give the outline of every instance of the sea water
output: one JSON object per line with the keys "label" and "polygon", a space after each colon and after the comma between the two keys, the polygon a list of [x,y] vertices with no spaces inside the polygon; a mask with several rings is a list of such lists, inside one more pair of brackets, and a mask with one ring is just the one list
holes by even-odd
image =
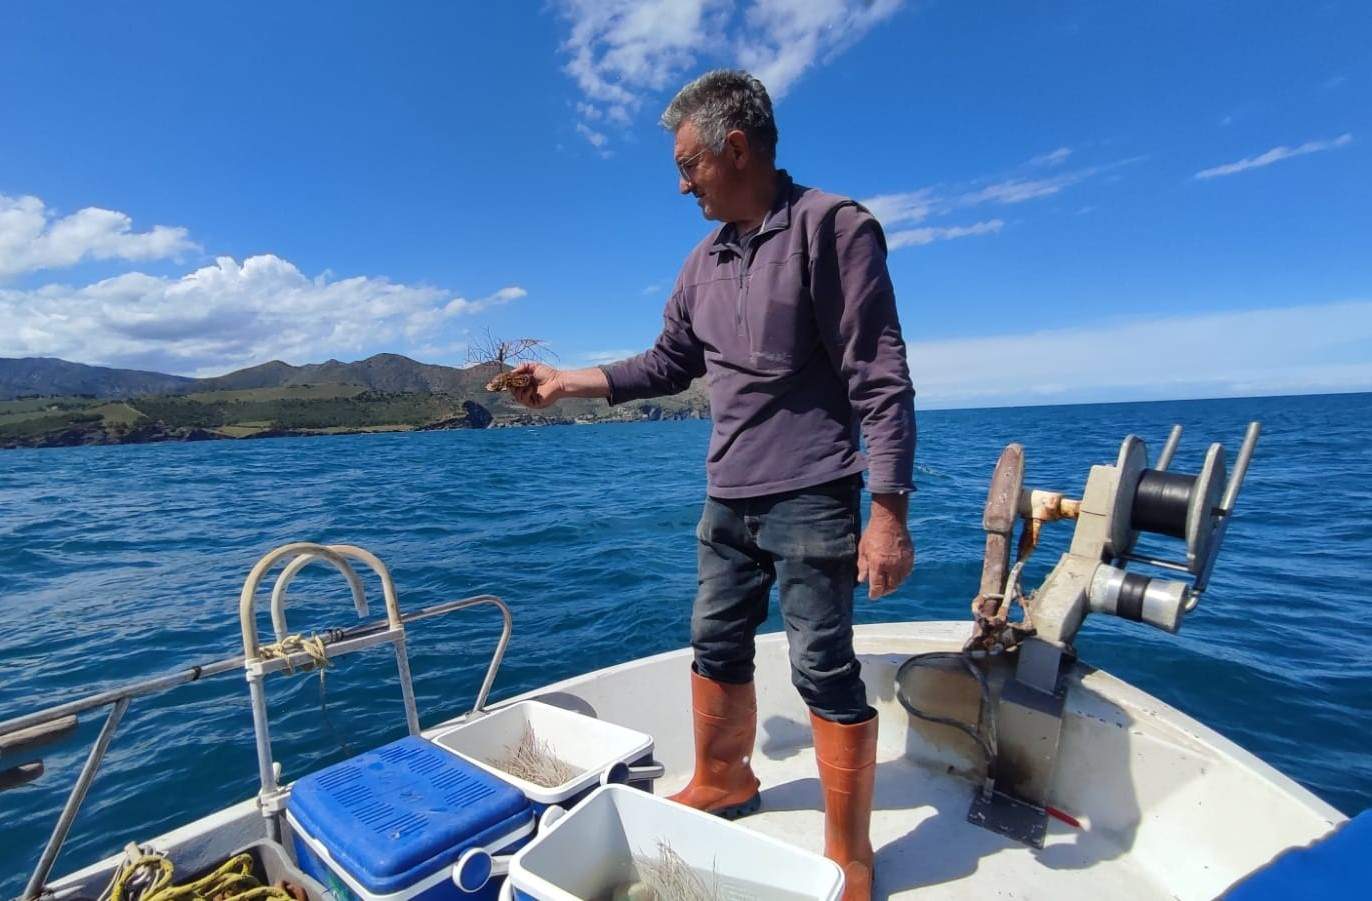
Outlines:
{"label": "sea water", "polygon": [[[493,694],[495,700],[588,670],[687,645],[708,422],[656,423],[11,451],[0,453],[0,719],[150,675],[241,653],[236,601],[244,576],[261,554],[291,540],[358,544],[379,554],[394,574],[403,610],[482,592],[498,593],[512,607],[516,630]],[[1113,462],[1126,433],[1140,435],[1155,458],[1173,421],[1187,428],[1173,470],[1196,472],[1209,441],[1224,440],[1233,459],[1248,419],[1260,419],[1265,428],[1209,591],[1177,636],[1106,617],[1090,617],[1077,642],[1083,659],[1139,686],[1223,733],[1350,814],[1372,801],[1372,394],[922,412],[912,525],[919,556],[912,579],[892,596],[856,605],[858,622],[966,618],[980,572],[987,479],[1005,443],[1024,443],[1029,485],[1079,493],[1091,464]],[[56,868],[59,874],[256,793],[256,766],[246,683],[228,675],[132,704]],[[380,649],[344,659],[328,670],[323,692],[314,672],[268,682],[275,755],[288,779],[405,734],[391,654]],[[407,632],[421,718],[426,727],[469,709],[500,630],[497,615],[479,608],[413,625]],[[47,774],[33,784],[0,794],[0,897],[19,893],[103,717],[88,713],[75,741],[46,756]],[[335,570],[308,567],[290,587],[289,627],[297,632],[357,622],[347,591]],[[1036,586],[1070,537],[1070,523],[1049,524],[1023,581]],[[775,606],[764,630],[781,628]],[[1153,545],[1177,556],[1179,542]],[[380,592],[369,580],[376,616]]]}

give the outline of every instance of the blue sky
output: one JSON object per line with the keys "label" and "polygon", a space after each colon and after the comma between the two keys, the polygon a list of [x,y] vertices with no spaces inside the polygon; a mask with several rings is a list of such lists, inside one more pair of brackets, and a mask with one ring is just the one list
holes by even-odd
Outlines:
{"label": "blue sky", "polygon": [[677,85],[711,66],[748,65],[777,98],[780,162],[800,181],[867,201],[886,226],[904,330],[923,407],[1372,389],[1372,5],[1360,2],[1115,4],[786,0],[659,2],[555,0],[538,4],[5,4],[0,24],[0,356],[39,355],[203,376],[280,357],[294,364],[396,351],[434,362],[463,364],[468,340],[485,332],[547,338],[565,366],[636,353],[655,338],[666,293],[684,256],[710,227],[677,191],[668,138],[655,119]]}

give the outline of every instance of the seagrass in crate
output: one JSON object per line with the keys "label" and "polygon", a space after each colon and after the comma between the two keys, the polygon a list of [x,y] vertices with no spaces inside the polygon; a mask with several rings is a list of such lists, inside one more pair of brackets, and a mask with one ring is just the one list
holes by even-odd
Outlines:
{"label": "seagrass in crate", "polygon": [[[494,709],[433,736],[436,743],[495,776],[517,787],[534,805],[537,813],[551,805],[571,806],[603,782],[619,780],[627,767],[650,764],[653,751],[653,737],[629,728],[530,699]],[[555,773],[558,781],[537,777]]]}
{"label": "seagrass in crate", "polygon": [[612,901],[619,898],[651,897],[656,901],[704,901],[744,899],[751,901],[838,901],[843,891],[843,873],[835,862],[721,818],[620,785],[598,787],[581,804],[546,827],[511,859],[505,893],[518,901]]}

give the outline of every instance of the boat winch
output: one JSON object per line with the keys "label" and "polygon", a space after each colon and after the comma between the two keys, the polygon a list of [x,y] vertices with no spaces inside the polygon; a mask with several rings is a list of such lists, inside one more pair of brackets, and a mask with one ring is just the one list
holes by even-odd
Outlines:
{"label": "boat winch", "polygon": [[[1156,461],[1150,467],[1146,443],[1132,434],[1124,439],[1114,464],[1092,466],[1080,498],[1025,485],[1025,453],[1020,444],[1006,446],[993,472],[983,517],[986,542],[979,590],[972,603],[973,632],[960,653],[921,654],[908,659],[897,672],[897,696],[910,714],[929,722],[958,729],[972,737],[986,758],[986,774],[969,812],[970,821],[1042,848],[1062,733],[1066,672],[1075,660],[1073,642],[1086,617],[1094,612],[1142,622],[1175,634],[1206,589],[1261,429],[1254,421],[1248,427],[1231,476],[1226,473],[1226,453],[1221,443],[1210,444],[1199,472],[1188,474],[1170,470],[1183,430],[1175,425]],[[1044,524],[1067,518],[1077,523],[1069,546],[1037,589],[1026,593],[1020,583],[1024,565],[1036,547]],[[1137,542],[1145,534],[1182,541],[1185,549],[1174,560],[1141,552]],[[1129,570],[1130,563],[1148,567],[1153,575]]]}

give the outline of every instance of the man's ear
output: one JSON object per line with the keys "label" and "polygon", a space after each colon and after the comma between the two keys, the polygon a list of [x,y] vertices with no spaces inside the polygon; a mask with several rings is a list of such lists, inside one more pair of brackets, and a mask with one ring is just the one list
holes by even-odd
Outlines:
{"label": "man's ear", "polygon": [[726,134],[726,154],[735,169],[742,171],[747,165],[751,158],[751,150],[747,136],[741,129],[735,129]]}

